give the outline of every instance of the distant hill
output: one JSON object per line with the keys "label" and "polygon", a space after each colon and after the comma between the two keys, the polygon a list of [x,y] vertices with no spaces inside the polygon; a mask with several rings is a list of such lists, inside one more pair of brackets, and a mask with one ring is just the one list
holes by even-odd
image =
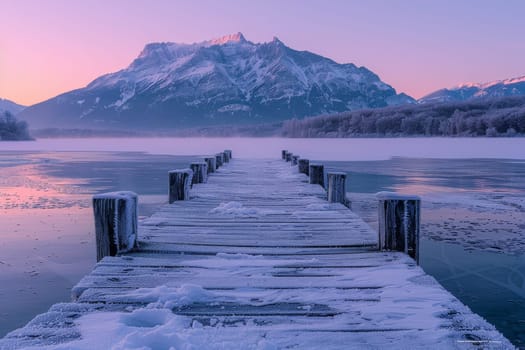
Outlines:
{"label": "distant hill", "polygon": [[467,83],[448,89],[441,89],[425,96],[418,100],[418,103],[454,102],[464,101],[468,100],[477,99],[496,98],[501,97],[525,95],[525,76],[521,77],[484,83]]}
{"label": "distant hill", "polygon": [[291,137],[343,137],[366,136],[506,136],[525,135],[525,96],[483,99],[476,99],[467,101],[455,102],[430,103],[373,109],[368,109],[337,114],[320,116],[298,120],[284,121],[281,132],[282,136]]}
{"label": "distant hill", "polygon": [[20,118],[29,121],[33,128],[47,128],[62,127],[160,129],[166,128],[195,127],[218,125],[244,125],[258,123],[274,123],[285,119],[367,108],[375,108],[416,102],[406,94],[399,94],[389,85],[381,81],[377,75],[364,67],[358,67],[351,63],[339,64],[332,60],[307,51],[295,51],[276,38],[266,43],[252,43],[239,33],[215,39],[194,44],[164,43],[148,43],[140,54],[128,67],[117,72],[101,76],[83,88],[66,93],[27,108],[20,114]]}
{"label": "distant hill", "polygon": [[17,114],[25,108],[25,106],[20,105],[12,101],[5,99],[0,98],[0,115],[4,115],[4,112],[9,112],[15,115]]}

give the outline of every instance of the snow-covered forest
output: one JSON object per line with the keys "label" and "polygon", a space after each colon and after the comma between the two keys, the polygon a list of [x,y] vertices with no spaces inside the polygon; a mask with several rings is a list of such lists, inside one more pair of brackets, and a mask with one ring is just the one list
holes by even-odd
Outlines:
{"label": "snow-covered forest", "polygon": [[512,136],[525,133],[525,96],[446,103],[430,103],[362,110],[329,115],[325,115],[308,118],[302,120],[292,119],[283,123],[282,136],[289,137],[339,137],[362,136],[495,136]]}
{"label": "snow-covered forest", "polygon": [[0,141],[15,140],[31,140],[28,129],[27,123],[23,121],[19,121],[9,112],[5,112],[2,114],[0,114]]}

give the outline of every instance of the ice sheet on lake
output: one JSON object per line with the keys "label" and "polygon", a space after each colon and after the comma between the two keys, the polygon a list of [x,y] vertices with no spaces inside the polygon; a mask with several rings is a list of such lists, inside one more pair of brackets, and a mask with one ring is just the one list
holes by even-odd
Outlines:
{"label": "ice sheet on lake", "polygon": [[[485,193],[464,191],[452,193],[430,193],[422,195],[421,226],[421,236],[438,241],[460,244],[467,250],[479,250],[517,254],[522,254],[525,249],[525,238],[523,234],[525,227],[525,198],[518,194],[498,193]],[[353,203],[353,209],[368,223],[375,229],[377,226],[377,200],[373,194],[355,193],[347,193]]]}

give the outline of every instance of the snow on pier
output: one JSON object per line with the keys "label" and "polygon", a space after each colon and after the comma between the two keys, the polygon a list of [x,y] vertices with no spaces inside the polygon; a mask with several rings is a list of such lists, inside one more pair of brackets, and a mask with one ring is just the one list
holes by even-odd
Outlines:
{"label": "snow on pier", "polygon": [[37,316],[23,328],[13,331],[0,341],[0,349],[38,348],[83,349],[302,349],[454,349],[507,349],[513,347],[494,327],[472,312],[423,271],[412,258],[401,252],[377,251],[378,235],[342,203],[327,203],[327,192],[319,185],[309,184],[308,177],[285,161],[233,159],[208,177],[207,183],[193,184],[189,200],[176,200],[139,224],[137,246],[119,256],[106,256],[72,290],[73,302],[53,305],[47,313]]}

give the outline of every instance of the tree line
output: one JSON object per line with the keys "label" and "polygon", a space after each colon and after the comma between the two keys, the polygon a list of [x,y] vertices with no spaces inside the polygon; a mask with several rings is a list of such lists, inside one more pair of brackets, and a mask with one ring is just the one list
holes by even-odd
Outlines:
{"label": "tree line", "polygon": [[525,135],[525,96],[443,103],[431,103],[397,106],[378,109],[370,109],[306,118],[301,120],[295,119],[285,121],[281,129],[282,136],[289,137],[342,137],[365,136],[504,136]]}
{"label": "tree line", "polygon": [[32,139],[30,135],[28,130],[28,126],[26,122],[17,120],[10,112],[5,112],[2,114],[0,114],[0,141],[4,140],[5,141],[30,140]]}

